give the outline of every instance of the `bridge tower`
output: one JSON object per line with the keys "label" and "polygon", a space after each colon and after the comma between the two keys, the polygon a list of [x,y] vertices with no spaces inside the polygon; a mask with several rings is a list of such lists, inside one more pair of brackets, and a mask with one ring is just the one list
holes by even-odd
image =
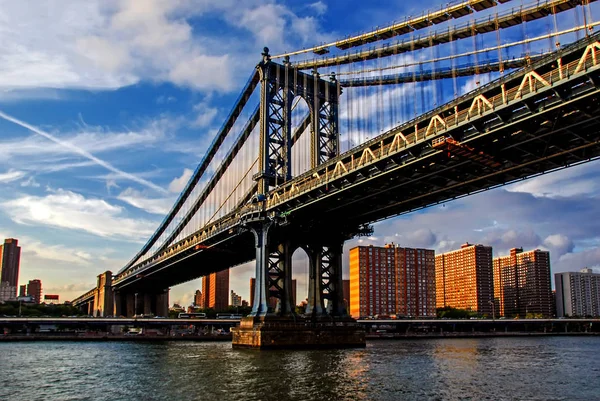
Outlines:
{"label": "bridge tower", "polygon": [[[265,211],[268,192],[292,179],[292,128],[291,124],[292,104],[295,97],[302,97],[308,105],[310,116],[310,164],[313,168],[339,155],[338,104],[341,88],[333,73],[329,80],[322,79],[316,70],[309,74],[300,71],[291,64],[287,57],[281,65],[270,60],[268,48],[264,48],[262,61],[257,67],[260,77],[260,123],[259,172],[253,177],[257,184],[257,194],[251,207],[244,212],[242,218],[243,226],[254,235],[256,250],[256,280],[253,309],[250,316],[244,320],[234,333],[233,345],[259,348],[308,344],[319,346],[364,346],[364,333],[348,315],[343,301],[342,284],[342,247],[346,238],[342,236],[325,236],[310,230],[294,233],[282,231],[279,227],[285,225],[285,220],[273,213],[269,214]],[[301,246],[309,256],[309,301],[307,309],[312,325],[307,327],[304,321],[294,329],[296,336],[281,336],[277,324],[287,327],[298,322],[292,298],[292,254]],[[277,306],[273,311],[268,308],[268,300],[271,296],[278,299]],[[323,321],[339,323],[328,328],[323,325]],[[315,329],[317,321],[323,329]],[[269,321],[267,330],[264,325],[265,320]],[[285,337],[285,344],[278,343]]]}

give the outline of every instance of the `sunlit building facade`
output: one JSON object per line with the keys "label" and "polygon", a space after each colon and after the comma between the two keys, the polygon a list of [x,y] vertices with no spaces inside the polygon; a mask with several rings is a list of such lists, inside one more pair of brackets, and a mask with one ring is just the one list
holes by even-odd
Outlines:
{"label": "sunlit building facade", "polygon": [[217,311],[226,311],[229,305],[229,269],[227,269],[222,271],[205,276],[202,279],[202,297],[201,295],[202,303],[201,307],[206,308],[211,308]]}
{"label": "sunlit building facade", "polygon": [[13,238],[4,239],[3,245],[0,245],[0,283],[2,288],[0,291],[0,301],[15,300],[17,296],[17,291],[20,263],[21,247],[18,246],[18,240]]}
{"label": "sunlit building facade", "polygon": [[508,256],[493,259],[494,273],[494,296],[499,309],[497,315],[511,317],[533,315],[551,318],[554,314],[552,298],[550,264],[550,256],[548,251],[543,251],[538,249],[524,252],[522,248],[512,248]]}
{"label": "sunlit building facade", "polygon": [[42,300],[42,285],[41,280],[37,279],[33,280],[30,280],[27,285],[27,295],[32,297],[34,302],[37,304],[40,304]]}
{"label": "sunlit building facade", "polygon": [[203,302],[202,297],[202,293],[200,290],[196,290],[194,296],[193,306],[198,307],[202,307]]}
{"label": "sunlit building facade", "polygon": [[359,246],[350,250],[350,313],[353,317],[398,315],[416,317],[422,317],[435,316],[435,255],[433,250],[404,248],[389,244],[384,247],[366,246]]}
{"label": "sunlit building facade", "polygon": [[491,315],[494,292],[492,261],[492,247],[481,245],[474,245],[466,243],[460,249],[437,255],[435,259],[436,295],[436,308],[448,307],[469,310]]}

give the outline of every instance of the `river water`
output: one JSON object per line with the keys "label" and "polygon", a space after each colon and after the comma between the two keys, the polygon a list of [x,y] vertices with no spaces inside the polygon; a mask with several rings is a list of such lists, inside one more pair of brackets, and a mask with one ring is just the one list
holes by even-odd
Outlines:
{"label": "river water", "polygon": [[215,400],[459,400],[600,400],[600,337],[548,337],[544,338],[504,338],[370,341],[366,349],[319,351],[270,351],[234,350],[229,343],[172,342],[168,343],[68,342],[0,343],[0,400]]}

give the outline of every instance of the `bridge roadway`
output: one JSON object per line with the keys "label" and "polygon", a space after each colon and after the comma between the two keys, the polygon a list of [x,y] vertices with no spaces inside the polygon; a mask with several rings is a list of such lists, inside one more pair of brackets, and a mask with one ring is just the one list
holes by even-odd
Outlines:
{"label": "bridge roadway", "polygon": [[256,255],[253,235],[244,229],[244,223],[255,213],[266,213],[276,222],[271,235],[284,238],[299,232],[320,233],[324,236],[342,232],[350,237],[363,225],[566,167],[593,160],[600,155],[600,76],[596,55],[600,48],[596,34],[537,61],[528,68],[514,72],[379,136],[270,191],[267,201],[247,205],[202,229],[151,258],[129,268],[115,276],[113,288],[131,290],[168,287],[252,260]]}

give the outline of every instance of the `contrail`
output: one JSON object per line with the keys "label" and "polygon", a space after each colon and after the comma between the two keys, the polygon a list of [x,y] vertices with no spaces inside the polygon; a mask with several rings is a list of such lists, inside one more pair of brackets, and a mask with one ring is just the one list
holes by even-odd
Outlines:
{"label": "contrail", "polygon": [[126,172],[119,169],[107,162],[98,158],[87,151],[66,141],[63,141],[48,133],[34,126],[0,111],[0,117],[25,128],[48,139],[53,142],[70,150],[94,162],[110,171],[119,175],[122,177],[138,183],[162,193],[168,193],[168,191],[149,181]]}

